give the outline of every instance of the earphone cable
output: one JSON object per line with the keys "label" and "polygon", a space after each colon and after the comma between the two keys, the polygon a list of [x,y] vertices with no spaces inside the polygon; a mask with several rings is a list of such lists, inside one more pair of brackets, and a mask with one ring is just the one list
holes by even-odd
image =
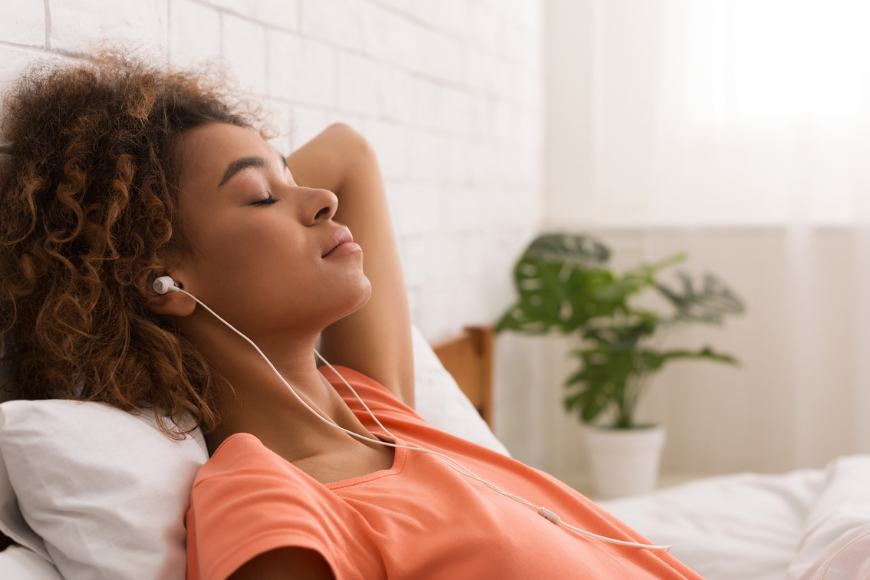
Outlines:
{"label": "earphone cable", "polygon": [[[480,482],[500,494],[535,509],[538,514],[554,524],[562,526],[584,536],[608,543],[651,550],[670,550],[670,545],[653,545],[614,539],[589,532],[566,523],[556,514],[521,497],[507,492],[476,474],[453,458],[439,452],[420,447],[403,445],[370,438],[347,429],[328,419],[302,399],[255,343],[190,293],[173,285],[169,285],[167,290],[183,293],[190,297],[252,346],[302,405],[317,416],[323,422],[356,438],[386,446],[424,452],[442,457],[448,461],[451,468],[460,473]],[[315,353],[342,381],[350,390],[381,429],[395,440],[399,440],[377,418],[365,402],[337,370],[315,349]]]}

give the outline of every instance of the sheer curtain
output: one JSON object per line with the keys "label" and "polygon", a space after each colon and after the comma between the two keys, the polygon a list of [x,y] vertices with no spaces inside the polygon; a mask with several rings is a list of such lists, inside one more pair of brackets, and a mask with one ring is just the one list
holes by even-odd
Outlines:
{"label": "sheer curtain", "polygon": [[[836,454],[870,450],[870,307],[870,249],[868,245],[870,130],[870,2],[859,0],[680,0],[649,2],[642,0],[600,0],[594,4],[592,85],[593,95],[593,190],[599,202],[601,223],[632,224],[645,228],[649,248],[655,245],[655,227],[689,227],[688,252],[712,228],[744,229],[771,228],[783,234],[785,332],[779,337],[789,371],[782,377],[780,419],[788,434],[784,449],[794,466],[819,463]],[[752,317],[764,316],[749,305]]]}
{"label": "sheer curtain", "polygon": [[594,185],[604,220],[644,224],[757,224],[854,225],[858,219],[862,162],[859,150],[868,125],[867,73],[870,68],[870,3],[865,0],[599,0],[594,4],[593,77]]}
{"label": "sheer curtain", "polygon": [[[739,371],[692,363],[666,370],[655,381],[647,412],[668,425],[671,435],[665,454],[665,470],[720,472],[747,469],[771,471],[823,464],[838,455],[870,450],[870,0],[582,0],[589,23],[578,22],[578,34],[589,34],[588,50],[573,65],[581,68],[590,103],[564,114],[585,116],[591,126],[588,159],[576,154],[588,172],[588,184],[573,191],[551,191],[544,227],[597,232],[628,259],[652,260],[684,250],[692,257],[686,269],[718,273],[744,296],[748,309],[746,316],[722,330],[690,330],[677,339],[696,345],[700,339],[735,354],[745,362]],[[578,467],[551,457],[549,465],[562,476]],[[560,381],[572,366],[564,365],[552,374]],[[551,48],[550,58],[565,57]]]}

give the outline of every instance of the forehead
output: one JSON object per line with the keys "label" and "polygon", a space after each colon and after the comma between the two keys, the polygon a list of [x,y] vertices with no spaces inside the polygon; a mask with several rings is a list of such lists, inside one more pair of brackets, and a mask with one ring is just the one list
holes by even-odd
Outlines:
{"label": "forehead", "polygon": [[189,130],[180,140],[177,152],[177,158],[180,168],[181,182],[186,185],[197,184],[205,186],[216,186],[228,164],[241,157],[252,156],[262,156],[268,159],[276,155],[275,150],[254,131],[229,124],[215,123]]}

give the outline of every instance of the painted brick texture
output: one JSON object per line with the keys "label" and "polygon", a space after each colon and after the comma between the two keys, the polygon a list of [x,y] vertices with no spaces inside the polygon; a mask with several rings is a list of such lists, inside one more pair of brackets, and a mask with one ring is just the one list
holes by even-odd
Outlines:
{"label": "painted brick texture", "polygon": [[274,143],[288,154],[333,122],[346,122],[368,138],[379,156],[408,285],[413,320],[429,340],[437,340],[458,331],[465,324],[491,322],[512,299],[511,265],[540,224],[542,192],[543,68],[541,57],[543,0],[0,0],[0,92],[26,64],[40,58],[73,60],[101,40],[131,41],[173,64],[186,67],[210,58],[228,66],[241,88],[264,102],[281,134]]}

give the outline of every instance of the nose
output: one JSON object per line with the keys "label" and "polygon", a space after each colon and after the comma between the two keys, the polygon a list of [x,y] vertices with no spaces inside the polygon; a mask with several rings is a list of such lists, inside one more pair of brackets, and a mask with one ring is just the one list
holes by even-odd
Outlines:
{"label": "nose", "polygon": [[300,219],[306,226],[312,226],[323,221],[331,219],[335,214],[337,210],[338,202],[337,196],[332,192],[326,189],[306,188],[306,196],[305,203],[299,205],[301,213]]}

